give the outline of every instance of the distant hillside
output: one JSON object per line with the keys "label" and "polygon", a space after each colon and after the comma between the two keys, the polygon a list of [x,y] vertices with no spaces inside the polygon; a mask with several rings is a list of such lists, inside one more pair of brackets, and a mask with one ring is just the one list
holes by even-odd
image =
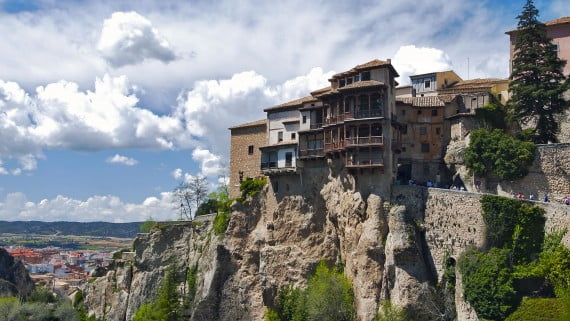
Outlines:
{"label": "distant hillside", "polygon": [[0,221],[0,233],[27,234],[33,234],[52,235],[54,234],[69,235],[99,236],[129,238],[134,238],[139,231],[141,222],[125,223],[91,222],[87,223],[73,222],[51,222],[29,221]]}

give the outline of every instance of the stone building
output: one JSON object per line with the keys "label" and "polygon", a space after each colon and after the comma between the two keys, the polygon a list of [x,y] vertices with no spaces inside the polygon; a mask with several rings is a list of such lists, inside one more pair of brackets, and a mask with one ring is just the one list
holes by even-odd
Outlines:
{"label": "stone building", "polygon": [[411,178],[420,183],[430,181],[439,185],[445,181],[447,172],[442,160],[444,156],[446,147],[450,139],[450,127],[446,115],[451,110],[457,110],[457,95],[441,95],[437,96],[411,97],[396,97],[396,107],[398,120],[402,125],[401,135],[402,139],[401,153],[398,162],[398,180],[402,183],[407,183]]}
{"label": "stone building", "polygon": [[230,198],[238,197],[240,194],[239,186],[244,179],[257,177],[261,175],[260,166],[261,154],[259,148],[266,144],[267,134],[267,119],[260,120],[239,125],[229,128],[231,132],[230,155]]}

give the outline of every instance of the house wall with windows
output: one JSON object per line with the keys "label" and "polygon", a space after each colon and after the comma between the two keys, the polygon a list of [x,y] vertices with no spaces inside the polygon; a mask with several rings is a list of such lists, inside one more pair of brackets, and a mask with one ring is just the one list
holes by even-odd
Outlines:
{"label": "house wall with windows", "polygon": [[261,159],[261,153],[259,148],[267,143],[267,121],[265,119],[257,121],[243,124],[229,128],[231,132],[230,145],[230,198],[239,197],[240,193],[239,187],[242,180],[249,178],[255,178],[261,175],[260,165]]}

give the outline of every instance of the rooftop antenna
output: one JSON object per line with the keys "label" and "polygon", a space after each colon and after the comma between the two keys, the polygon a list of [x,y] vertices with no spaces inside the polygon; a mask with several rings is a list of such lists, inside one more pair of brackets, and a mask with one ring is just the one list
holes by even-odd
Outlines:
{"label": "rooftop antenna", "polygon": [[467,73],[467,80],[471,79],[470,78],[470,60],[468,56],[467,59],[467,68],[468,66],[467,70],[468,68]]}

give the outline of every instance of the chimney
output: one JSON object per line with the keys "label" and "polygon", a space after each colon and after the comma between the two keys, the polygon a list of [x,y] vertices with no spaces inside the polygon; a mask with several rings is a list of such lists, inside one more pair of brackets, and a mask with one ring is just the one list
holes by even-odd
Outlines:
{"label": "chimney", "polygon": [[391,60],[389,57],[387,60],[388,65],[389,64],[391,64]]}

